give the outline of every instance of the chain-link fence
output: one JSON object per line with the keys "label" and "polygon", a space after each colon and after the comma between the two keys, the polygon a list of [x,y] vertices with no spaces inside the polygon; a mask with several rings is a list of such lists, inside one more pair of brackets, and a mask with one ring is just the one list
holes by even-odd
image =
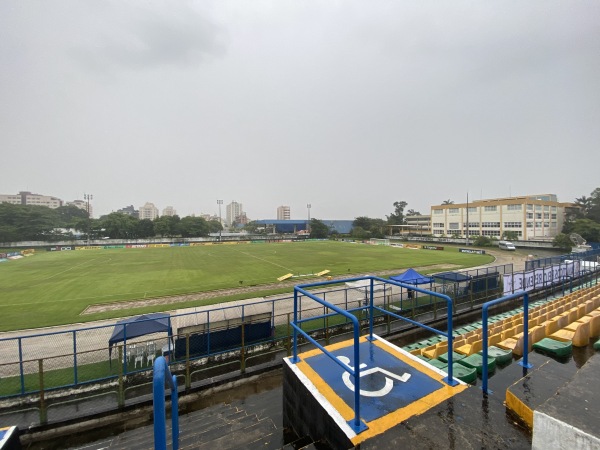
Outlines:
{"label": "chain-link fence", "polygon": [[[215,376],[275,363],[291,353],[292,330],[289,324],[294,314],[294,297],[287,297],[209,309],[198,308],[169,316],[168,330],[127,338],[136,334],[124,332],[125,338],[110,349],[109,342],[115,330],[115,324],[0,339],[0,398],[17,404],[23,420],[45,423],[50,415],[76,408],[77,400],[95,402],[106,408],[121,406],[151,392],[150,378],[153,360],[160,355],[166,356],[180,384],[188,388]],[[486,301],[500,297],[502,293],[501,279],[504,274],[512,272],[512,264],[459,272],[468,281],[435,281],[425,289],[451,296],[455,314],[473,310]],[[437,297],[386,284],[374,290],[374,305],[422,323],[444,319],[447,315],[447,304]],[[304,322],[301,327],[324,345],[346,338],[352,327],[345,317],[319,317],[333,312],[308,298],[298,296],[298,319],[316,319]],[[328,302],[353,313],[360,321],[364,333],[368,328],[368,316],[363,309],[367,295],[365,288],[351,288],[341,281],[338,287],[313,292]],[[395,333],[405,329],[411,325],[377,313],[374,319],[380,335]],[[9,411],[1,406],[0,418]],[[572,287],[579,281],[575,279],[570,281]]]}

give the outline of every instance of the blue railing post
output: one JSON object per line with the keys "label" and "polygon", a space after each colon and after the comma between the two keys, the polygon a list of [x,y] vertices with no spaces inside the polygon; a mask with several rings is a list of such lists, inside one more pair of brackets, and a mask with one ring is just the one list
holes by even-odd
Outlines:
{"label": "blue railing post", "polygon": [[[295,325],[293,328],[293,347],[292,362],[296,364],[299,360],[298,361],[297,350],[297,331]],[[294,289],[294,311],[293,324],[297,324],[298,322],[297,318],[298,294],[296,287]]]}
{"label": "blue railing post", "polygon": [[78,378],[77,357],[77,353],[76,334],[76,330],[72,330],[73,344],[73,350],[74,378],[74,384],[77,385],[78,383]]}
{"label": "blue railing post", "polygon": [[483,329],[482,338],[483,342],[482,357],[482,390],[485,395],[492,392],[488,390],[488,366],[487,362],[488,358],[488,307],[523,296],[523,322],[524,326],[523,345],[523,360],[517,363],[525,368],[529,369],[533,367],[528,361],[529,343],[528,328],[528,293],[521,291],[516,291],[518,292],[485,303],[482,307],[482,323]]}
{"label": "blue railing post", "polygon": [[153,386],[153,397],[154,439],[154,450],[167,450],[166,421],[165,382],[167,382],[171,391],[172,440],[172,450],[178,450],[179,441],[178,408],[178,402],[177,381],[176,376],[171,375],[167,362],[163,356],[159,356],[154,363]]}
{"label": "blue railing post", "polygon": [[374,323],[373,304],[374,300],[373,296],[374,288],[374,280],[372,277],[370,280],[370,289],[369,304],[367,309],[366,310],[369,316],[368,318],[369,320],[369,340],[373,342],[373,327]]}

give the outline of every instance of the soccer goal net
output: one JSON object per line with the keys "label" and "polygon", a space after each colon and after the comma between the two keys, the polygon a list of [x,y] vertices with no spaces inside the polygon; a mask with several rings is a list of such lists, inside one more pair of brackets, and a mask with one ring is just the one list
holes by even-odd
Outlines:
{"label": "soccer goal net", "polygon": [[390,240],[388,239],[379,239],[371,238],[369,242],[372,245],[390,245]]}

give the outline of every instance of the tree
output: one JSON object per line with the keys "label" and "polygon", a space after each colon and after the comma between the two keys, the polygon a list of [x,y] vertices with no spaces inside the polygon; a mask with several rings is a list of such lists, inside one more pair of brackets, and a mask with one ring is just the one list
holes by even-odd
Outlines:
{"label": "tree", "polygon": [[208,220],[209,233],[216,233],[223,230],[223,227],[221,223],[217,220],[210,220],[209,222]]}
{"label": "tree", "polygon": [[454,201],[453,201],[449,199],[442,201],[442,205],[449,205],[454,204]]}
{"label": "tree", "polygon": [[138,221],[137,226],[137,237],[142,239],[151,238],[155,236],[154,225],[153,221],[149,219],[143,219]]}
{"label": "tree", "polygon": [[518,240],[519,237],[517,232],[515,231],[504,231],[502,235],[502,238],[509,241]]}
{"label": "tree", "polygon": [[398,202],[394,202],[393,205],[395,209],[393,213],[387,216],[387,220],[388,224],[395,225],[400,225],[405,223],[404,214],[404,209],[407,205],[407,202],[403,201]]}
{"label": "tree", "polygon": [[358,239],[375,238],[383,238],[385,235],[384,230],[385,232],[386,222],[382,219],[374,219],[363,216],[355,218],[353,225],[353,230],[351,234],[354,237]]}
{"label": "tree", "polygon": [[492,241],[489,237],[485,236],[476,236],[473,242],[474,246],[490,246],[492,245]]}
{"label": "tree", "polygon": [[179,216],[175,215],[173,216],[162,216],[154,220],[154,228],[156,233],[162,237],[172,237],[180,234],[178,227],[180,220]]}
{"label": "tree", "polygon": [[101,224],[105,235],[113,239],[133,239],[137,237],[138,227],[138,219],[126,214],[113,212],[103,218]]}
{"label": "tree", "polygon": [[567,234],[561,233],[557,235],[556,235],[552,243],[552,245],[568,252],[570,252],[573,246],[572,242]]}
{"label": "tree", "polygon": [[406,214],[407,218],[409,216],[414,216],[421,215],[421,213],[420,212],[413,209],[409,209]]}
{"label": "tree", "polygon": [[586,219],[578,219],[571,223],[569,229],[570,227],[569,233],[576,233],[582,236],[586,241],[591,242],[600,242],[600,223],[588,218]]}
{"label": "tree", "polygon": [[73,228],[75,223],[79,223],[80,220],[87,220],[89,216],[87,211],[77,207],[74,205],[64,205],[66,206],[61,206],[55,209],[54,210],[58,220],[56,226],[66,228]]}
{"label": "tree", "polygon": [[327,238],[329,234],[329,229],[325,223],[317,219],[312,218],[310,222],[310,238],[316,239],[320,239]]}
{"label": "tree", "polygon": [[583,197],[577,198],[575,200],[575,205],[579,206],[584,217],[586,216],[593,205],[593,198],[591,197],[581,196]]}
{"label": "tree", "polygon": [[56,211],[46,206],[30,205],[17,205],[6,203],[0,203],[0,226],[3,230],[4,242],[12,242],[30,240],[44,240],[46,236],[52,236],[52,230],[57,227],[58,220]]}
{"label": "tree", "polygon": [[197,237],[208,236],[209,232],[209,227],[207,221],[201,217],[197,217],[187,216],[182,219],[179,223],[179,229],[182,237]]}

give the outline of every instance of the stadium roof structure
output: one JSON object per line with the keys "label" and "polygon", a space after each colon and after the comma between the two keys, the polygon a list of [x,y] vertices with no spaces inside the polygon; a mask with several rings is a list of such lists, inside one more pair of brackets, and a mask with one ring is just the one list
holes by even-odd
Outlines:
{"label": "stadium roof structure", "polygon": [[[257,225],[274,226],[276,232],[283,233],[295,233],[295,232],[307,229],[308,220],[286,220],[265,219],[254,221]],[[348,234],[352,231],[353,220],[319,220],[322,222],[331,230],[341,234]]]}
{"label": "stadium roof structure", "polygon": [[389,277],[389,279],[395,281],[404,283],[417,285],[420,284],[430,284],[433,282],[433,278],[425,276],[419,273],[415,269],[410,268],[405,272],[401,274]]}

